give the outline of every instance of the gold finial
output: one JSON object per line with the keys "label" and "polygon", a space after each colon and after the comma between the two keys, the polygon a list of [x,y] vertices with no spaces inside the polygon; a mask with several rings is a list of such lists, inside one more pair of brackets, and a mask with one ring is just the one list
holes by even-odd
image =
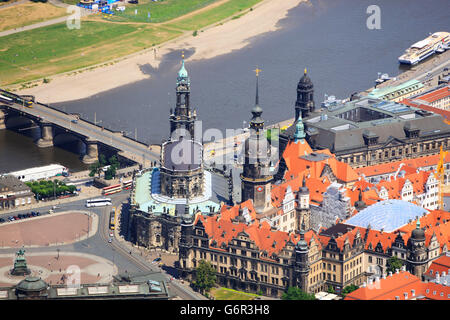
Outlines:
{"label": "gold finial", "polygon": [[257,67],[254,71],[255,71],[257,78],[259,75],[259,74],[262,70]]}
{"label": "gold finial", "polygon": [[307,74],[307,68],[304,69],[304,74]]}
{"label": "gold finial", "polygon": [[184,59],[185,58],[184,53],[184,49],[182,52],[182,59]]}

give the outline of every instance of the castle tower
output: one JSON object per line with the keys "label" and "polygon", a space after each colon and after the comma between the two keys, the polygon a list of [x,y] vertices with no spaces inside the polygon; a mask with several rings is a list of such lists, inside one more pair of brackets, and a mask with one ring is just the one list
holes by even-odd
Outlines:
{"label": "castle tower", "polygon": [[271,199],[271,184],[273,177],[270,172],[271,152],[271,146],[265,134],[264,125],[264,121],[261,116],[263,111],[259,104],[258,79],[260,70],[256,68],[256,96],[255,105],[251,111],[253,116],[250,123],[250,137],[246,139],[244,147],[245,157],[243,172],[241,175],[242,187],[242,202],[252,198],[256,213],[262,213],[272,208]]}
{"label": "castle tower", "polygon": [[[197,115],[196,114],[196,110],[191,110],[190,105],[190,79],[187,71],[185,67],[184,54],[183,52],[182,59],[182,65],[178,73],[176,91],[176,105],[175,110],[171,109],[170,120],[170,135],[173,140],[177,140],[180,135],[186,136],[187,132],[189,135],[189,139],[194,139],[194,126]],[[175,130],[179,130],[175,134]]]}
{"label": "castle tower", "polygon": [[411,237],[409,239],[407,245],[407,268],[409,272],[420,278],[425,273],[427,266],[428,259],[427,250],[425,246],[425,231],[420,227],[420,223],[419,218],[417,220],[416,229],[412,231]]}
{"label": "castle tower", "polygon": [[307,242],[305,240],[305,225],[303,221],[302,223],[300,234],[300,239],[296,245],[295,250],[295,272],[297,285],[303,292],[308,292],[308,277],[310,270],[310,268],[308,260],[309,250]]}
{"label": "castle tower", "polygon": [[303,228],[306,231],[311,229],[311,223],[310,194],[309,190],[306,186],[306,181],[304,176],[303,182],[303,186],[299,188],[299,190],[297,193],[297,205],[295,209],[298,223],[298,226]]}
{"label": "castle tower", "polygon": [[[284,159],[282,156],[289,142],[295,140],[303,141],[306,137],[306,134],[304,124],[302,120],[310,115],[310,113],[315,111],[315,106],[313,97],[314,93],[314,87],[312,81],[307,75],[307,71],[305,68],[304,74],[297,84],[297,98],[295,104],[295,119],[294,123],[279,135],[279,157],[280,155],[279,169],[274,177],[275,181],[282,180],[285,172],[286,166]],[[301,137],[299,136],[295,137],[296,132],[301,132]]]}
{"label": "castle tower", "polygon": [[300,80],[297,87],[297,99],[295,105],[295,120],[296,122],[300,115],[302,118],[306,118],[311,112],[315,111],[315,107],[313,95],[314,95],[314,88],[313,84],[311,80],[307,75],[307,69],[305,68],[303,77]]}

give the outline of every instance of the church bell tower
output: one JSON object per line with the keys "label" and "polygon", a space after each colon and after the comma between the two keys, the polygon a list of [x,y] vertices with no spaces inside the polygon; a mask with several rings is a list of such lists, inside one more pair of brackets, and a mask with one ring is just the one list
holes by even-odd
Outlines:
{"label": "church bell tower", "polygon": [[300,115],[300,113],[302,118],[306,118],[310,113],[315,111],[314,97],[314,88],[313,84],[311,80],[307,75],[307,69],[305,68],[303,77],[300,80],[297,87],[297,99],[295,105],[295,120],[296,122]]}
{"label": "church bell tower", "polygon": [[242,202],[252,198],[254,207],[257,213],[262,213],[272,208],[271,199],[271,184],[273,177],[270,171],[271,157],[271,147],[270,143],[266,137],[264,127],[264,121],[261,116],[263,111],[259,104],[258,80],[260,69],[256,69],[256,98],[255,105],[252,110],[252,118],[250,122],[250,136],[246,139],[244,147],[245,157],[243,171],[241,175],[242,187]]}
{"label": "church bell tower", "polygon": [[187,71],[185,67],[184,54],[183,52],[182,59],[182,65],[178,73],[176,91],[176,105],[175,110],[170,109],[170,135],[172,140],[178,140],[179,136],[185,136],[189,133],[189,139],[194,139],[194,125],[197,117],[196,110],[191,110],[190,103],[190,79]]}

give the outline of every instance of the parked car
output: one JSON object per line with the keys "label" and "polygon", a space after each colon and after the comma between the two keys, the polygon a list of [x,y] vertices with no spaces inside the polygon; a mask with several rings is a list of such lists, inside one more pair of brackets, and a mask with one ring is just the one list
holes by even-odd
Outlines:
{"label": "parked car", "polygon": [[8,219],[9,221],[13,221],[14,219],[14,217],[13,216],[9,216]]}
{"label": "parked car", "polygon": [[36,216],[40,216],[40,212],[36,212]]}
{"label": "parked car", "polygon": [[14,220],[19,220],[20,218],[18,216],[14,216]]}
{"label": "parked car", "polygon": [[154,259],[153,262],[154,263],[161,261],[161,259],[162,258],[158,257]]}
{"label": "parked car", "polygon": [[27,213],[26,216],[27,218],[32,217],[31,213]]}
{"label": "parked car", "polygon": [[35,212],[31,212],[31,214],[34,218],[36,215],[36,213]]}
{"label": "parked car", "polygon": [[5,221],[5,219],[4,218],[0,218],[0,223],[4,223]]}

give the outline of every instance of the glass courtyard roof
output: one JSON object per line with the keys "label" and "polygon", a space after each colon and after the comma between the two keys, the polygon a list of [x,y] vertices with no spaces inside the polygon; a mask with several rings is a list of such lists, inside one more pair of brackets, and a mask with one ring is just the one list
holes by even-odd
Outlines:
{"label": "glass courtyard roof", "polygon": [[425,212],[425,214],[429,212],[423,208],[406,201],[398,200],[387,200],[379,202],[368,207],[346,221],[345,224],[367,228],[370,224],[371,229],[388,232],[394,231],[405,225],[411,220],[416,220],[417,217],[421,217]]}

